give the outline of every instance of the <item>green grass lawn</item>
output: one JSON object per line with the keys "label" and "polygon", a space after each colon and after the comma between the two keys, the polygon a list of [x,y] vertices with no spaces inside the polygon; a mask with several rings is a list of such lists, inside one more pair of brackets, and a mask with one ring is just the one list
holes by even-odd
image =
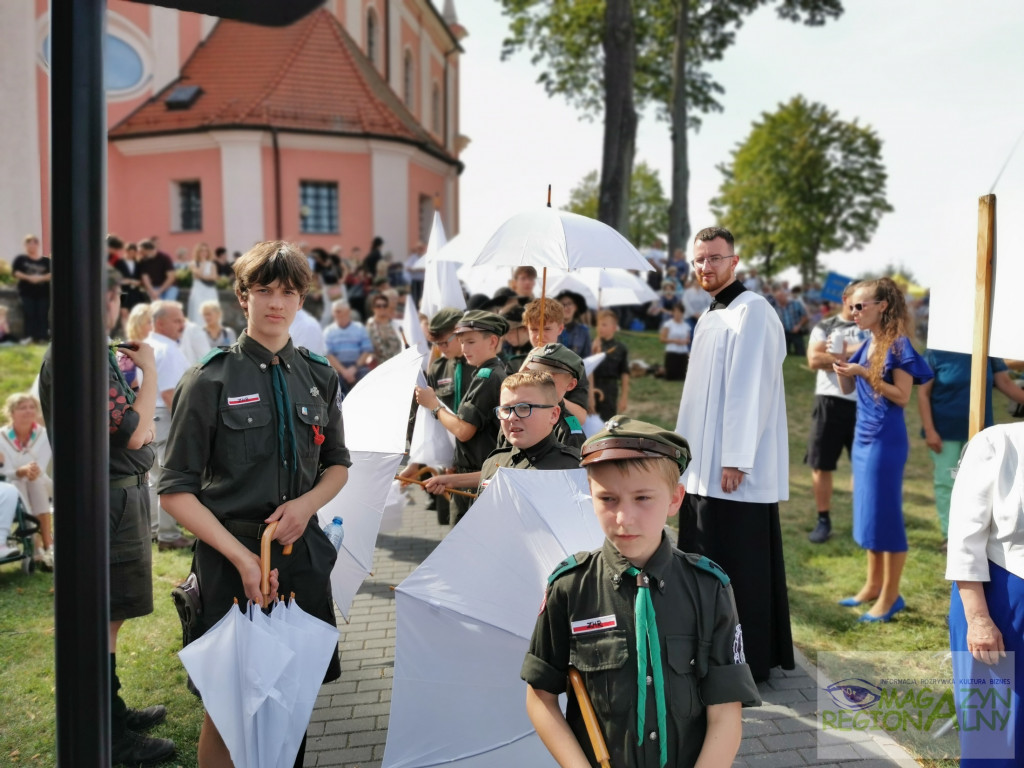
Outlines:
{"label": "green grass lawn", "polygon": [[[944,579],[945,559],[932,501],[931,464],[919,430],[916,401],[905,410],[912,444],[904,482],[904,512],[911,547],[902,587],[909,608],[889,625],[858,625],[857,610],[838,607],[836,599],[853,593],[862,583],[866,563],[864,553],[851,539],[850,463],[844,458],[835,474],[832,539],[824,545],[811,545],[805,537],[816,521],[809,470],[803,463],[816,374],[807,369],[804,360],[788,359],[784,367],[790,435],[790,501],[780,504],[794,640],[813,662],[819,651],[937,651],[948,647],[945,622],[950,586]],[[51,574],[22,575],[17,566],[0,567],[0,711],[4,711],[4,724],[0,731],[0,764],[54,765],[53,582]],[[128,622],[122,630],[118,663],[128,704],[140,706],[161,701],[168,706],[169,718],[154,734],[173,738],[179,746],[178,766],[195,766],[195,749],[202,711],[184,685],[184,673],[175,653],[180,647],[179,624],[169,598],[170,588],[188,573],[188,552],[154,553],[155,614]],[[646,376],[631,382],[630,414],[674,428],[682,385]],[[31,385],[43,351],[41,347],[0,348],[0,398]],[[652,365],[662,362],[662,347],[652,333],[622,333],[633,359],[643,359]],[[1004,398],[996,396],[997,421],[1008,421]]]}

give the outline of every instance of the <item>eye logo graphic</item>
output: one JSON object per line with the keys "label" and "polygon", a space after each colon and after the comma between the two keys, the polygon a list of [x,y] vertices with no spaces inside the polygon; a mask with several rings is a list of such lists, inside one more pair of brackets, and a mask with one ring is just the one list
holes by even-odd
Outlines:
{"label": "eye logo graphic", "polygon": [[856,711],[869,708],[881,699],[881,689],[875,685],[865,680],[857,678],[851,678],[835,683],[823,689],[830,695],[837,706],[843,709]]}

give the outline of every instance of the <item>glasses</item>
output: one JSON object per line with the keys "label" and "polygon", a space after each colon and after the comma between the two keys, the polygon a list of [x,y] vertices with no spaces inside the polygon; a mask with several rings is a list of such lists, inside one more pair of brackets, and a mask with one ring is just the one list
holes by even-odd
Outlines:
{"label": "glasses", "polygon": [[520,419],[525,419],[530,416],[534,408],[550,409],[555,405],[524,403],[519,403],[514,405],[505,405],[494,408],[494,412],[498,419],[502,420],[506,420],[510,419],[513,412]]}
{"label": "glasses", "polygon": [[440,347],[445,347],[449,345],[452,341],[456,339],[456,335],[453,334],[447,338],[441,341],[431,342],[431,346]]}
{"label": "glasses", "polygon": [[711,256],[694,259],[691,263],[695,269],[704,269],[709,266],[714,269],[717,268],[720,263],[725,260],[734,258],[734,256]]}
{"label": "glasses", "polygon": [[857,303],[852,305],[852,308],[854,311],[861,312],[866,306],[881,303],[881,301],[866,301],[868,302]]}
{"label": "glasses", "polygon": [[373,306],[374,309],[380,308],[385,309],[389,308],[389,304],[387,303],[375,303]]}

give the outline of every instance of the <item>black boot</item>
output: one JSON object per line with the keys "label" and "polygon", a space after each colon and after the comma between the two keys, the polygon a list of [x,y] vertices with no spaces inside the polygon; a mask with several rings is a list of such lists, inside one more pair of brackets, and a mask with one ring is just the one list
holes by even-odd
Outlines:
{"label": "black boot", "polygon": [[157,721],[152,718],[159,714],[166,715],[163,707],[151,707],[141,711],[129,711],[119,693],[121,686],[116,671],[116,654],[111,654],[110,659],[111,681],[111,722],[112,744],[111,756],[113,764],[135,767],[153,765],[166,761],[174,755],[175,747],[173,740],[143,736],[129,728],[130,719],[143,724],[155,725]]}

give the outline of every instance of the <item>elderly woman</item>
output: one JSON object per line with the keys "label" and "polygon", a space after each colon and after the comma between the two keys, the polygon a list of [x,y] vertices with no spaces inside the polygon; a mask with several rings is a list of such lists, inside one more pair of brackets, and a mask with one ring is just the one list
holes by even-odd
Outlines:
{"label": "elderly woman", "polygon": [[[151,307],[149,303],[142,303],[133,307],[125,322],[125,340],[139,342],[144,341],[152,330]],[[118,364],[127,382],[132,389],[137,391],[141,383],[141,372],[127,355],[118,355]]]}
{"label": "elderly woman", "polygon": [[215,300],[205,301],[201,306],[200,310],[204,324],[205,335],[210,347],[230,346],[236,340],[237,336],[234,330],[222,325],[222,311],[219,301]]}
{"label": "elderly woman", "polygon": [[[989,728],[970,728],[971,712],[960,711],[961,766],[982,766],[992,768],[1020,765],[1024,750],[1019,738],[1024,732],[1024,713],[1020,694],[1024,673],[1024,461],[1024,423],[997,425],[981,431],[968,444],[958,470],[951,497],[946,579],[954,581],[949,614],[950,641],[955,679],[1008,679],[1012,671],[1015,683],[1010,710],[1015,718],[1014,726],[999,731]],[[1013,662],[1006,658],[1008,652],[1013,652]]]}
{"label": "elderly woman", "polygon": [[51,570],[53,565],[53,543],[51,506],[52,482],[46,471],[51,457],[51,451],[42,422],[39,401],[29,392],[10,394],[4,406],[4,425],[0,434],[0,471],[18,491],[28,511],[38,519],[42,546],[36,557],[45,570]]}
{"label": "elderly woman", "polygon": [[404,349],[404,344],[400,335],[392,321],[392,306],[388,296],[382,292],[372,295],[372,305],[373,315],[367,322],[365,327],[374,348],[375,364],[379,365],[397,355]]}

